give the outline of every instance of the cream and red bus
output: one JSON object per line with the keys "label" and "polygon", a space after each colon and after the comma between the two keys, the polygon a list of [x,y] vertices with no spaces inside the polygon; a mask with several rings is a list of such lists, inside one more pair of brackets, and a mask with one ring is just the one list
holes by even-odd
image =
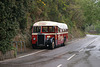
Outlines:
{"label": "cream and red bus", "polygon": [[67,43],[68,40],[68,26],[64,23],[55,22],[51,21],[40,21],[38,22],[37,22],[33,24],[32,33],[32,46],[33,48],[38,47],[42,47],[43,46],[51,48],[49,49],[54,49],[55,47],[59,45],[63,45],[64,47],[66,41]]}

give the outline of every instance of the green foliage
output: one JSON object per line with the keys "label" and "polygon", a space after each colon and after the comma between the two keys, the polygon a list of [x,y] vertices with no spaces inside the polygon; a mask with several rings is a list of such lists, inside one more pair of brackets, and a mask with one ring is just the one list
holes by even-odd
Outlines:
{"label": "green foliage", "polygon": [[19,1],[13,0],[14,1],[10,0],[9,1],[7,0],[1,0],[0,3],[0,51],[2,51],[4,53],[12,48],[11,46],[11,42],[12,40],[11,39],[17,34],[18,30],[19,29],[24,30],[27,26],[27,22],[26,24],[27,21],[25,15],[26,17],[27,7],[28,0],[23,0]]}
{"label": "green foliage", "polygon": [[81,6],[81,10],[82,9],[84,13],[85,18],[84,22],[85,20],[84,26],[88,28],[89,26],[89,30],[94,30],[90,27],[93,26],[95,27],[94,31],[95,29],[98,33],[100,28],[98,25],[100,25],[100,1],[97,2],[96,0],[77,0]]}
{"label": "green foliage", "polygon": [[100,21],[97,21],[95,25],[94,23],[94,28],[96,29],[94,29],[99,35],[100,33]]}
{"label": "green foliage", "polygon": [[78,0],[77,0],[81,6],[81,8],[84,12],[85,20],[85,25],[88,26],[89,24],[89,26],[96,23],[97,20],[100,20],[100,16],[99,18],[100,14],[100,12],[99,14],[100,10],[100,6],[99,8],[100,4],[99,5],[100,1],[99,0],[96,4],[96,0],[80,0],[82,1]]}
{"label": "green foliage", "polygon": [[95,30],[98,31],[96,32],[100,34],[100,24],[96,25],[95,26]]}
{"label": "green foliage", "polygon": [[[22,33],[27,27],[30,22],[26,19],[31,18],[31,23],[38,21],[43,20],[41,21],[46,20],[55,21],[65,23],[68,25],[70,33],[72,33],[72,31],[71,30],[75,28],[75,29],[79,28],[77,29],[84,31],[87,25],[88,26],[89,26],[96,23],[98,21],[100,21],[100,1],[96,3],[95,4],[95,0],[47,0],[49,1],[45,0],[0,0],[0,51],[2,51],[4,53],[8,50],[12,48],[10,43],[16,34],[20,32],[19,31]],[[95,28],[98,32],[99,30],[99,25],[97,25],[96,24]],[[30,16],[27,17],[27,12]],[[100,24],[99,22],[98,24]]]}

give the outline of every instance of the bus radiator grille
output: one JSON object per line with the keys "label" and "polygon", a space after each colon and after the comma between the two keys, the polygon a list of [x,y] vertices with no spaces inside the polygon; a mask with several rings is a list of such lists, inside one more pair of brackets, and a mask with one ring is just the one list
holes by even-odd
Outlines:
{"label": "bus radiator grille", "polygon": [[45,36],[43,35],[38,35],[38,46],[44,46],[45,45],[44,42]]}

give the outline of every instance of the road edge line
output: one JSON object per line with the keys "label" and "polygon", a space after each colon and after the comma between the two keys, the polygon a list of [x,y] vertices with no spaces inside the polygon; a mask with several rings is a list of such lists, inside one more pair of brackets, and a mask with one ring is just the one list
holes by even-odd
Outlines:
{"label": "road edge line", "polygon": [[22,58],[25,57],[32,55],[45,51],[46,50],[42,50],[28,54],[21,56],[15,58],[9,59],[2,61],[0,61],[0,63],[9,61]]}
{"label": "road edge line", "polygon": [[32,53],[25,55],[18,57],[16,58],[21,58],[26,57],[32,55],[45,51],[46,50],[42,50]]}

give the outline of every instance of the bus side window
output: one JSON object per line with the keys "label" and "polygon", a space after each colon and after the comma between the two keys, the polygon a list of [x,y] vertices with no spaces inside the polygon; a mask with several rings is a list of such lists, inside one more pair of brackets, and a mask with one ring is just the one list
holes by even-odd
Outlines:
{"label": "bus side window", "polygon": [[62,29],[60,29],[60,32],[62,32]]}
{"label": "bus side window", "polygon": [[64,32],[67,32],[65,30],[64,28]]}
{"label": "bus side window", "polygon": [[55,31],[57,34],[57,27],[55,25]]}
{"label": "bus side window", "polygon": [[68,32],[68,29],[66,29],[66,32]]}
{"label": "bus side window", "polygon": [[61,33],[61,28],[60,31]]}
{"label": "bus side window", "polygon": [[58,32],[60,32],[60,28],[58,28]]}
{"label": "bus side window", "polygon": [[63,28],[63,32],[66,32],[64,30]]}
{"label": "bus side window", "polygon": [[55,32],[55,27],[53,25],[52,30],[52,32]]}

